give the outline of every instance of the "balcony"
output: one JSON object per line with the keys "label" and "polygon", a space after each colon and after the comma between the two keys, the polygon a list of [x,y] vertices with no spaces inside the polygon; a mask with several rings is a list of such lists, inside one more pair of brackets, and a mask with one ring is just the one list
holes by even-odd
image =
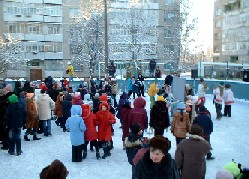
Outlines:
{"label": "balcony", "polygon": [[63,42],[63,35],[61,34],[47,34],[49,35],[44,35],[44,41],[59,42]]}
{"label": "balcony", "polygon": [[62,23],[62,16],[44,16],[44,22],[53,22]]}
{"label": "balcony", "polygon": [[52,0],[54,1],[48,0],[44,0],[45,5],[46,3],[49,4],[62,4],[62,0]]}
{"label": "balcony", "polygon": [[63,52],[45,52],[45,59],[63,59]]}
{"label": "balcony", "polygon": [[29,41],[44,41],[44,35],[42,34],[25,34],[24,36],[24,40]]}

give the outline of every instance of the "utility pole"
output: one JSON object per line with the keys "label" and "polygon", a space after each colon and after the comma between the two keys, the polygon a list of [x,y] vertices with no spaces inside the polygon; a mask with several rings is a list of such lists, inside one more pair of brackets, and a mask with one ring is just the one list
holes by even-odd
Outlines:
{"label": "utility pole", "polygon": [[108,65],[109,53],[107,52],[109,51],[108,47],[109,49],[108,44],[108,19],[107,14],[108,16],[107,9],[107,0],[104,0],[104,17],[105,15],[104,19],[105,35],[105,78],[107,78],[108,74]]}

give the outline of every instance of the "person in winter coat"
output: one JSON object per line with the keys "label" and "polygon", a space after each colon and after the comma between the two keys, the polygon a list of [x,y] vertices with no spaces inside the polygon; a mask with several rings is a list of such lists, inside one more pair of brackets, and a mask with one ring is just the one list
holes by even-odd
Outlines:
{"label": "person in winter coat", "polygon": [[148,150],[149,152],[149,138],[145,137],[141,138],[141,144],[142,142],[141,147],[141,149],[139,149],[132,161],[133,161],[134,166],[136,166],[140,159],[142,159],[144,155]]}
{"label": "person in winter coat", "polygon": [[4,118],[3,126],[9,130],[9,148],[8,152],[10,155],[14,155],[15,153],[15,149],[17,155],[21,155],[22,152],[21,147],[21,129],[25,124],[26,120],[27,112],[24,105],[20,103],[19,102],[18,97],[14,94],[12,94],[12,95],[8,97],[8,100],[9,104],[6,110],[6,112]]}
{"label": "person in winter coat", "polygon": [[122,121],[121,110],[122,106],[126,103],[127,100],[128,102],[128,98],[129,98],[127,93],[125,92],[123,92],[121,96],[120,94],[119,104],[118,102],[117,109],[117,115],[116,116],[119,120],[120,118],[121,128],[122,126]]}
{"label": "person in winter coat", "polygon": [[98,109],[100,104],[100,100],[99,93],[96,93],[93,97],[92,101],[93,99],[93,106],[92,110],[94,114],[99,110],[100,109]]}
{"label": "person in winter coat", "polygon": [[28,93],[34,93],[34,88],[32,87],[31,86],[29,81],[25,81],[24,86],[22,89],[22,91],[24,91]]}
{"label": "person in winter coat", "polygon": [[224,82],[220,82],[218,86],[217,87],[213,89],[214,101],[215,106],[216,110],[216,119],[219,120],[222,118],[222,111],[221,113],[222,107],[223,94],[224,90]]}
{"label": "person in winter coat", "polygon": [[73,81],[74,72],[74,68],[72,64],[70,63],[72,62],[68,62],[68,68],[67,66],[66,72],[69,76],[69,81]]}
{"label": "person in winter coat", "polygon": [[161,78],[161,71],[158,65],[155,71],[155,78]]}
{"label": "person in winter coat", "polygon": [[70,132],[70,138],[72,146],[72,162],[81,162],[82,160],[82,147],[84,143],[84,132],[86,129],[86,127],[83,120],[82,119],[81,114],[82,116],[82,109],[80,105],[72,105],[71,110],[71,117],[68,118],[66,122],[66,127]]}
{"label": "person in winter coat", "polygon": [[199,108],[200,107],[205,104],[206,99],[205,96],[205,95],[209,88],[208,87],[203,78],[200,78],[200,84],[198,86],[198,92],[197,92],[199,100],[200,100],[200,104],[195,106],[197,113]]}
{"label": "person in winter coat", "polygon": [[131,97],[133,87],[132,86],[132,81],[130,77],[127,79],[127,85],[128,95],[130,99],[130,95]]}
{"label": "person in winter coat", "polygon": [[62,109],[63,117],[62,124],[63,132],[66,132],[67,131],[65,125],[67,120],[71,115],[72,100],[72,96],[69,94],[67,94],[64,101],[62,103]]}
{"label": "person in winter coat", "polygon": [[135,99],[134,103],[134,107],[129,114],[128,119],[128,125],[129,129],[133,124],[138,124],[142,127],[141,128],[143,131],[148,128],[148,121],[147,112],[145,108],[146,104],[146,101],[141,97],[139,97]]}
{"label": "person in winter coat", "polygon": [[132,176],[132,179],[179,179],[179,174],[175,161],[168,152],[171,146],[170,141],[166,138],[162,136],[154,136],[150,141],[150,150],[145,153],[143,157],[137,164],[135,167],[135,170]]}
{"label": "person in winter coat", "polygon": [[203,129],[199,126],[194,124],[191,128],[190,132],[187,136],[190,138],[181,141],[179,145],[177,147],[175,154],[175,159],[177,166],[180,171],[180,175],[181,179],[189,179],[194,178],[199,179],[203,179],[205,178],[206,170],[206,162],[205,157],[207,153],[211,150],[211,147],[209,143],[202,137],[203,133]]}
{"label": "person in winter coat", "polygon": [[111,90],[111,97],[113,98],[114,102],[114,108],[118,107],[117,106],[117,103],[116,96],[118,92],[118,86],[117,81],[112,81]]}
{"label": "person in winter coat", "polygon": [[190,128],[190,122],[189,115],[186,111],[186,107],[184,103],[183,102],[179,102],[177,105],[177,112],[174,113],[173,120],[171,126],[171,131],[176,138],[176,143],[177,145],[181,142],[180,141],[186,138],[186,133],[189,132]]}
{"label": "person in winter coat", "polygon": [[225,105],[224,112],[224,116],[232,117],[231,116],[231,106],[234,102],[235,101],[234,96],[234,95],[231,89],[231,85],[229,84],[227,84],[226,83],[224,92],[223,97]]}
{"label": "person in winter coat", "polygon": [[[203,138],[210,143],[210,136],[213,131],[213,123],[211,119],[211,117],[207,112],[207,110],[205,106],[203,106],[199,109],[199,113],[198,115],[193,122],[193,124],[196,124],[200,126],[203,130]],[[207,159],[210,160],[212,160],[216,158],[212,157],[212,153],[210,151],[207,155]]]}
{"label": "person in winter coat", "polygon": [[130,131],[128,138],[127,136],[125,140],[126,152],[129,164],[132,165],[132,173],[134,172],[135,168],[135,166],[132,161],[138,151],[141,147],[141,140],[143,133],[142,129],[141,131],[141,127],[139,124],[135,124],[131,126],[131,133]]}
{"label": "person in winter coat", "polygon": [[155,59],[151,59],[149,63],[149,67],[150,77],[153,77],[154,76],[154,72],[156,67],[156,63]]}
{"label": "person in winter coat", "polygon": [[154,106],[152,108],[150,114],[150,127],[154,129],[154,135],[162,135],[164,134],[164,130],[168,128],[170,126],[170,122],[168,113],[168,109],[166,105],[166,103],[163,97],[164,96],[158,96]]}
{"label": "person in winter coat", "polygon": [[138,79],[137,81],[133,75],[132,78],[132,87],[133,99],[135,99],[135,94],[137,94],[137,96],[140,96],[140,94],[138,90],[138,85],[139,87]]}
{"label": "person in winter coat", "polygon": [[154,83],[151,84],[148,90],[148,94],[150,97],[150,109],[154,106],[155,102],[155,96],[159,90],[157,87],[156,88],[158,82],[157,77],[154,82]]}
{"label": "person in winter coat", "polygon": [[98,140],[101,141],[102,141],[102,145],[104,152],[104,156],[103,154],[102,159],[104,159],[109,156],[111,155],[110,150],[111,149],[107,146],[110,145],[111,145],[112,133],[112,124],[116,124],[116,120],[113,114],[109,111],[110,107],[108,103],[106,102],[102,102],[99,107],[99,111],[96,114],[96,116],[95,125],[98,126]]}
{"label": "person in winter coat", "polygon": [[26,94],[26,98],[27,116],[26,124],[25,126],[27,129],[24,136],[24,140],[26,141],[30,141],[30,138],[29,140],[28,136],[31,132],[32,128],[33,130],[33,140],[38,140],[42,139],[37,137],[37,132],[39,124],[38,116],[37,105],[35,99],[35,94],[33,93],[28,93]]}
{"label": "person in winter coat", "polygon": [[38,97],[37,102],[37,106],[38,110],[39,120],[42,121],[44,133],[44,136],[51,136],[51,111],[54,110],[55,104],[55,102],[46,94],[45,90],[41,90],[41,94]]}
{"label": "person in winter coat", "polygon": [[54,122],[58,125],[56,126],[62,126],[63,117],[62,104],[63,100],[64,102],[64,97],[63,92],[59,92],[59,95],[58,93],[57,99],[55,103],[54,115],[56,116],[57,120]]}
{"label": "person in winter coat", "polygon": [[138,93],[144,97],[145,97],[144,94],[144,78],[141,74],[141,72],[138,76],[138,82],[139,84],[138,89]]}
{"label": "person in winter coat", "polygon": [[124,151],[126,147],[125,144],[125,138],[128,137],[129,133],[129,115],[132,109],[131,106],[130,102],[127,100],[121,107],[121,111],[122,127],[122,135],[123,147]]}
{"label": "person in winter coat", "polygon": [[87,156],[87,146],[90,141],[95,148],[96,150],[96,158],[99,159],[100,159],[99,148],[97,138],[98,138],[98,134],[96,130],[96,125],[94,124],[95,118],[95,114],[92,112],[91,112],[89,104],[82,104],[82,117],[86,126],[86,132],[85,130],[84,135],[85,143],[83,145],[83,158],[84,160]]}

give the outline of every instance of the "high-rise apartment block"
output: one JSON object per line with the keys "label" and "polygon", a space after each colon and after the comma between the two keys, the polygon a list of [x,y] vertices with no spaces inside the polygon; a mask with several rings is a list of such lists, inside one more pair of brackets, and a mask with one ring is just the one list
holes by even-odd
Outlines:
{"label": "high-rise apartment block", "polygon": [[244,64],[245,63],[249,63],[249,0],[216,0],[214,3],[214,13],[213,30],[214,28],[213,35],[213,51],[214,55],[213,60],[217,62],[227,62]]}
{"label": "high-rise apartment block", "polygon": [[[61,77],[66,76],[65,70],[68,61],[72,60],[77,50],[75,46],[72,42],[72,24],[77,16],[81,16],[80,11],[80,5],[82,1],[78,0],[0,0],[0,35],[5,41],[9,35],[18,39],[21,50],[19,56],[20,56],[19,63],[15,64],[7,64],[8,68],[0,76],[4,78],[9,77],[9,78],[22,77],[31,80],[43,79],[48,76],[57,77]],[[136,59],[140,61],[148,61],[151,59],[155,59],[159,62],[164,64],[163,69],[170,65],[174,68],[180,59],[180,31],[181,27],[180,16],[180,4],[179,0],[156,0],[144,1],[140,0],[136,1],[126,0],[107,0],[108,4],[108,29],[103,29],[104,22],[99,30],[108,30],[109,57],[109,61],[119,62],[122,61],[126,62]],[[78,62],[75,66],[77,76],[89,77],[89,71],[85,71],[89,66],[82,63],[80,67]],[[100,62],[104,60],[104,41],[102,40],[103,45],[98,52]],[[94,74],[98,75],[98,63],[94,63]],[[91,0],[85,0],[86,4]],[[144,2],[148,5],[142,6]]]}

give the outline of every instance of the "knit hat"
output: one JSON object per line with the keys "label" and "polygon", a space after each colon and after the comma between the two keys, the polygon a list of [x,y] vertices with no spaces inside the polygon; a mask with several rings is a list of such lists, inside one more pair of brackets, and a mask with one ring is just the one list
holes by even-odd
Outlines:
{"label": "knit hat", "polygon": [[199,108],[199,112],[206,112],[207,110],[207,108],[203,105]]}
{"label": "knit hat", "polygon": [[158,81],[158,79],[156,77],[154,82],[157,83]]}
{"label": "knit hat", "polygon": [[202,127],[198,126],[200,125],[193,124],[191,127],[191,129],[189,133],[192,135],[196,135],[201,136],[203,135],[203,131]]}
{"label": "knit hat", "polygon": [[135,134],[139,134],[137,133],[141,131],[141,126],[140,125],[136,123],[137,124],[132,125],[130,128],[132,133]]}
{"label": "knit hat", "polygon": [[73,104],[76,105],[81,105],[82,103],[82,101],[81,96],[77,96],[73,97],[74,101],[73,99]]}
{"label": "knit hat", "polygon": [[224,86],[224,82],[220,82],[219,84],[220,86]]}
{"label": "knit hat", "polygon": [[157,101],[165,101],[164,97],[162,96],[158,96],[157,99]]}
{"label": "knit hat", "polygon": [[179,102],[177,105],[177,109],[186,109],[185,103],[183,102]]}
{"label": "knit hat", "polygon": [[149,147],[150,141],[148,137],[144,137],[142,138],[141,139],[141,143],[142,141],[141,147],[145,148]]}
{"label": "knit hat", "polygon": [[221,170],[217,172],[216,175],[216,179],[234,179],[233,175],[229,172],[225,170]]}
{"label": "knit hat", "polygon": [[168,140],[169,139],[162,136],[158,136],[160,135],[156,136],[151,139],[150,140],[150,148],[153,148],[154,150],[158,149],[162,151],[164,154],[165,155],[169,154],[168,153],[168,151],[171,147],[171,142]]}
{"label": "knit hat", "polygon": [[81,116],[82,112],[82,109],[80,105],[72,105],[71,112],[71,116]]}
{"label": "knit hat", "polygon": [[94,97],[97,98],[99,98],[99,93],[96,93]]}
{"label": "knit hat", "polygon": [[18,97],[14,94],[12,94],[12,95],[8,97],[8,98],[9,103],[13,104],[11,103],[17,103],[18,101]]}
{"label": "knit hat", "polygon": [[104,94],[100,96],[100,101],[108,101],[108,99],[107,95]]}

